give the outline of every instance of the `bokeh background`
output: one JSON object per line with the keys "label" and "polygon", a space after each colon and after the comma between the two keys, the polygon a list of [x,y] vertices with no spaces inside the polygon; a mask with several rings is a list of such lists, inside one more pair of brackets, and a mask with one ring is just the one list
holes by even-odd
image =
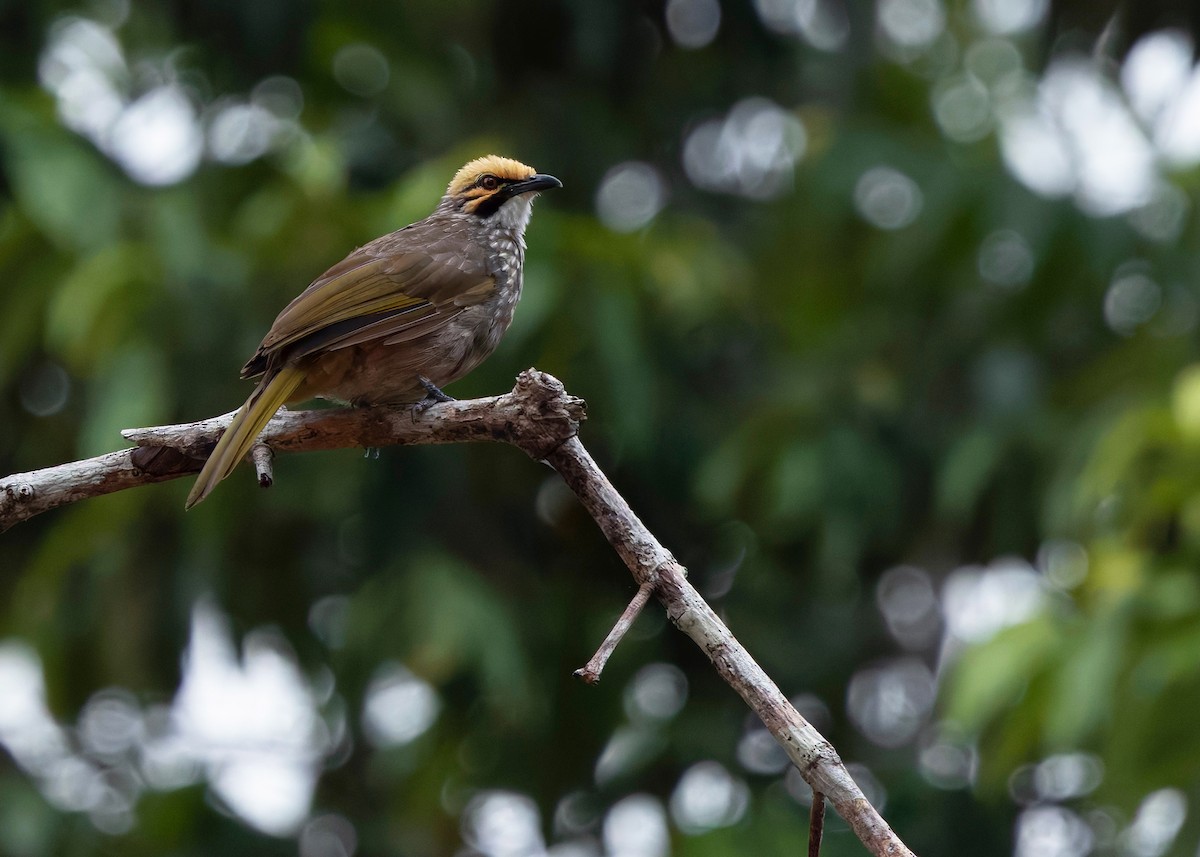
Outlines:
{"label": "bokeh background", "polygon": [[[0,1],[0,474],[28,470],[122,447],[120,428],[194,420],[235,408],[249,391],[236,374],[284,303],[354,246],[428,214],[457,165],[492,150],[519,158],[565,181],[535,206],[523,304],[500,352],[449,391],[460,397],[501,393],[530,364],[555,374],[591,406],[583,441],[763,666],[838,748],[867,793],[918,854],[1051,856],[1195,854],[1200,837],[1200,374],[1197,215],[1200,109],[1194,4],[1028,0],[648,0],[644,2]],[[781,752],[690,643],[650,608],[594,689],[573,680],[633,591],[633,581],[556,476],[509,447],[457,446],[285,456],[269,493],[242,472],[185,516],[186,480],[122,493],[49,513],[0,536],[0,854],[631,857],[799,854],[809,795]],[[863,853],[839,819],[830,819],[826,855]]]}

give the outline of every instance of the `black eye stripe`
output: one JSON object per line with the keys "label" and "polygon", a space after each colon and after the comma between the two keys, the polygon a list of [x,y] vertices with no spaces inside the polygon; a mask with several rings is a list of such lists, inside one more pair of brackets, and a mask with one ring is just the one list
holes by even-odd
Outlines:
{"label": "black eye stripe", "polygon": [[490,195],[481,198],[475,203],[471,213],[481,218],[486,218],[496,213],[499,209],[506,201],[502,194],[494,193]]}

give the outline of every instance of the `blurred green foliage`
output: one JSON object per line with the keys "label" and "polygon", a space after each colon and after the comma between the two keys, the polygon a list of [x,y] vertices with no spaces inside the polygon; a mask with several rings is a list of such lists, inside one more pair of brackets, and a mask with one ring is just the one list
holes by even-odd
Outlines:
{"label": "blurred green foliage", "polygon": [[[502,349],[450,392],[460,397],[500,393],[529,364],[555,374],[590,405],[583,438],[615,483],[786,693],[821,699],[826,736],[885,788],[884,815],[918,853],[1008,854],[1029,805],[1062,806],[1086,820],[1098,850],[1126,836],[1146,795],[1171,787],[1193,808],[1200,795],[1200,582],[1200,375],[1195,333],[1198,263],[1194,167],[1169,176],[1184,200],[1180,228],[1153,240],[1127,216],[1097,217],[1031,192],[1007,171],[994,133],[953,143],[935,120],[935,92],[979,31],[970,4],[948,3],[936,51],[904,58],[882,48],[873,4],[846,6],[847,43],[829,52],[764,25],[771,4],[723,4],[716,40],[694,51],[676,45],[662,4],[514,3],[15,3],[0,3],[0,474],[25,471],[121,447],[120,428],[194,420],[236,407],[248,392],[236,373],[285,302],[352,247],[428,214],[456,166],[490,150],[512,155],[564,179],[565,189],[541,200],[530,228],[525,297]],[[194,604],[208,597],[229,617],[235,641],[264,626],[281,635],[312,682],[333,682],[320,713],[350,730],[320,775],[312,811],[349,820],[362,854],[455,854],[463,810],[480,790],[508,789],[534,798],[549,842],[568,838],[555,813],[567,795],[584,795],[584,835],[601,839],[600,818],[623,797],[643,791],[668,803],[685,769],[714,759],[749,786],[749,804],[731,826],[704,833],[671,829],[672,854],[792,854],[802,845],[807,814],[780,771],[747,770],[737,748],[753,724],[697,651],[651,610],[621,647],[596,690],[572,680],[633,591],[633,583],[584,513],[546,471],[506,447],[386,449],[377,461],[350,450],[279,459],[272,492],[236,476],[187,516],[183,481],[83,502],[20,525],[0,538],[0,640],[27,642],[42,663],[51,713],[68,725],[100,690],[122,688],[148,709],[176,696]],[[106,832],[45,794],[44,782],[0,753],[0,854],[292,854],[296,842],[259,833],[215,802],[204,783],[141,793],[131,827]],[[66,127],[45,60],[66,15],[101,22],[124,53],[116,89],[132,99],[166,85],[185,93],[209,153],[170,182],[140,183],[113,140]],[[770,99],[805,135],[769,194],[705,190],[684,167],[689,136],[749,97]],[[943,579],[1009,557],[1037,567],[1039,607],[972,640],[954,639]],[[401,663],[437,690],[441,711],[431,728],[405,745],[379,750],[361,738],[364,700],[381,664]],[[938,706],[900,712],[897,740],[871,740],[847,693],[865,666],[917,663],[937,686]],[[254,158],[215,157],[217,115],[281,76],[296,83],[304,106]],[[595,213],[611,168],[634,160],[652,167],[663,208],[625,232]],[[898,565],[916,567],[940,598],[909,645],[883,620],[880,581]],[[653,661],[677,665],[689,684],[684,709],[650,724],[630,713],[635,674]],[[863,176],[878,166],[898,172],[920,192],[911,220],[884,229],[864,215]],[[1096,34],[1071,28],[1086,4],[1056,4],[1052,17],[1011,40],[1034,81],[1056,48]],[[1159,285],[1163,304],[1127,328],[1105,311],[1121,276],[1146,275]],[[1074,792],[1022,788],[1038,763],[1083,753],[1100,780]],[[1011,232],[1027,247],[1026,271],[987,274],[981,253]],[[1200,823],[1194,810],[1158,852],[1194,853]],[[881,711],[915,705],[913,688],[870,697]],[[825,853],[862,853],[835,819]],[[599,777],[600,760],[622,734],[629,753]],[[931,751],[958,752],[961,764],[940,780]]]}

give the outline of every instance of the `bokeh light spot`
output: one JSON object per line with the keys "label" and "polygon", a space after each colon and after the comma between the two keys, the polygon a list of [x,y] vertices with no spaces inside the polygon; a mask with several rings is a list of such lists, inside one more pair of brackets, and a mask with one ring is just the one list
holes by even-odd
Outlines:
{"label": "bokeh light spot", "polygon": [[1130,336],[1142,325],[1151,320],[1159,310],[1162,304],[1163,296],[1161,287],[1137,264],[1123,266],[1114,277],[1105,295],[1103,306],[1105,321],[1113,331],[1123,336]]}
{"label": "bokeh light spot", "polygon": [[876,166],[863,173],[856,184],[854,192],[854,201],[859,214],[869,223],[881,229],[894,230],[910,225],[918,216],[923,204],[923,197],[916,183],[898,170],[885,166]]}
{"label": "bokeh light spot", "polygon": [[842,5],[834,0],[755,0],[755,7],[765,26],[779,33],[798,36],[815,48],[825,51],[836,51],[844,46],[849,36],[849,23]]}
{"label": "bokeh light spot", "polygon": [[721,10],[717,0],[668,0],[665,12],[665,18],[668,30],[674,42],[683,48],[694,49],[702,48],[712,42],[719,30],[721,19]]}
{"label": "bokeh light spot", "polygon": [[897,47],[909,49],[922,49],[932,44],[945,30],[946,16],[940,0],[880,0],[877,9],[878,22],[883,33]]}
{"label": "bokeh light spot", "polygon": [[562,523],[578,506],[578,502],[573,492],[563,482],[559,477],[555,476],[544,480],[538,489],[534,503],[535,512],[541,521],[550,526],[556,526]]}
{"label": "bokeh light spot", "polygon": [[98,142],[105,136],[125,106],[122,92],[128,81],[128,72],[120,45],[110,29],[94,21],[71,16],[59,20],[51,27],[47,46],[39,59],[38,71],[42,86],[56,95],[58,113],[64,125]]}
{"label": "bokeh light spot", "polygon": [[1077,204],[1085,211],[1098,217],[1119,214],[1145,204],[1158,180],[1154,151],[1126,106],[1125,100],[1094,62],[1081,58],[1071,57],[1054,61],[1045,73],[1032,99],[1020,97],[1007,104],[1001,114],[1001,149],[1010,171],[1033,191],[1050,197],[1074,192]]}
{"label": "bokeh light spot", "polygon": [[357,834],[353,824],[343,816],[338,814],[326,814],[311,819],[304,827],[299,838],[299,857],[353,857],[357,850]]}
{"label": "bokeh light spot", "polygon": [[129,105],[111,126],[109,146],[112,156],[134,180],[146,185],[159,186],[175,184],[190,176],[200,164],[204,140],[195,109],[186,93],[177,85],[169,84],[151,90]]}
{"label": "bokeh light spot", "polygon": [[677,666],[665,663],[654,663],[641,668],[627,687],[625,695],[625,711],[632,720],[662,721],[674,717],[683,707],[687,699],[688,685],[686,676]]}
{"label": "bokeh light spot", "polygon": [[1049,6],[1048,0],[971,0],[971,9],[980,24],[989,32],[999,35],[1010,35],[1024,32],[1038,25],[1044,18]]}
{"label": "bokeh light spot", "polygon": [[252,90],[251,99],[253,103],[268,110],[278,119],[288,121],[298,120],[304,105],[304,98],[302,89],[297,81],[287,76],[275,75],[262,80]]}
{"label": "bokeh light spot", "polygon": [[924,744],[919,752],[918,761],[922,776],[935,787],[948,790],[966,788],[974,782],[978,767],[978,755],[975,749],[959,741],[949,740],[946,736],[935,734],[944,730],[936,729],[931,731],[935,733],[934,739]]}
{"label": "bokeh light spot", "polygon": [[1002,229],[991,233],[985,238],[980,247],[977,259],[978,270],[984,280],[993,284],[1010,288],[1018,288],[1027,284],[1033,275],[1034,267],[1034,257],[1031,247],[1024,237],[1014,230]]}
{"label": "bokeh light spot", "polygon": [[795,163],[803,156],[807,143],[806,133],[799,119],[765,98],[747,98],[735,105],[725,119],[705,121],[690,132],[684,142],[683,163],[689,179],[697,186],[705,189],[739,194],[754,199],[768,199],[783,193],[790,185]]}
{"label": "bokeh light spot", "polygon": [[433,687],[401,665],[391,664],[379,669],[367,690],[364,703],[363,724],[368,739],[378,747],[389,747],[408,743],[420,736],[435,722],[440,711],[441,703]]}
{"label": "bokeh light spot", "polygon": [[664,741],[653,729],[631,726],[621,726],[615,730],[596,761],[594,775],[597,784],[603,786],[620,776],[634,770],[651,758],[662,749]]}
{"label": "bokeh light spot", "polygon": [[217,108],[208,126],[208,147],[214,159],[232,165],[241,165],[257,159],[270,150],[278,125],[276,117],[266,108],[256,104],[231,103]]}
{"label": "bokeh light spot", "polygon": [[23,375],[18,386],[18,394],[22,407],[31,414],[38,417],[48,417],[61,412],[69,400],[71,389],[70,379],[65,370],[57,363],[46,361],[36,366]]}
{"label": "bokeh light spot", "polygon": [[242,819],[262,832],[281,837],[292,836],[304,821],[311,803],[316,776],[304,761],[271,755],[263,755],[246,762],[216,766],[209,771],[209,780],[215,794],[228,805]]}
{"label": "bokeh light spot", "polygon": [[738,761],[744,769],[751,773],[767,775],[780,773],[786,769],[789,763],[788,755],[770,732],[763,727],[749,729],[739,741],[736,753]]}
{"label": "bokeh light spot", "polygon": [[344,46],[338,50],[333,59],[333,74],[336,81],[350,93],[363,97],[373,96],[383,91],[387,86],[390,76],[390,67],[387,59],[379,49],[370,44],[359,42]]}
{"label": "bokeh light spot", "polygon": [[1170,165],[1177,167],[1189,167],[1200,159],[1200,67],[1193,63],[1194,50],[1190,36],[1178,30],[1162,30],[1143,35],[1130,50],[1121,69],[1120,80],[1129,102],[1144,124],[1150,127],[1155,146]]}
{"label": "bokeh light spot", "polygon": [[596,194],[596,207],[598,218],[609,228],[617,232],[631,232],[645,227],[657,216],[666,203],[666,185],[657,170],[648,164],[637,162],[626,162],[610,169],[601,181]]}
{"label": "bokeh light spot", "polygon": [[975,42],[967,49],[964,59],[964,64],[969,74],[991,90],[1003,91],[1012,81],[1023,77],[1023,62],[1021,52],[1010,40],[1002,38],[987,38]]}
{"label": "bokeh light spot", "polygon": [[585,791],[576,791],[568,794],[559,800],[556,806],[554,816],[554,829],[556,834],[562,836],[572,836],[591,831],[596,827],[600,817],[600,809],[596,797]]}
{"label": "bokeh light spot", "polygon": [[76,756],[63,756],[46,765],[41,772],[43,793],[48,801],[59,809],[70,812],[85,812],[97,809],[105,797],[105,785],[101,773],[91,762]]}
{"label": "bokeh light spot", "polygon": [[1163,30],[1147,34],[1138,39],[1130,49],[1120,70],[1120,80],[1133,108],[1144,121],[1154,123],[1186,85],[1192,69],[1193,46],[1187,34],[1177,30]]}
{"label": "bokeh light spot", "polygon": [[697,834],[734,824],[745,814],[749,801],[749,791],[745,783],[733,776],[721,765],[714,761],[704,761],[696,764],[686,770],[680,779],[670,799],[671,815],[679,829],[686,833]]}
{"label": "bokeh light spot", "polygon": [[1040,799],[1051,802],[1068,800],[1084,796],[1094,791],[1103,782],[1104,768],[1099,758],[1088,753],[1066,753],[1051,756],[1038,763],[1034,772],[1034,786]]}
{"label": "bokeh light spot", "polygon": [[607,857],[666,857],[670,851],[666,814],[660,802],[649,795],[637,794],[625,798],[612,806],[603,822],[603,839]]}
{"label": "bokeh light spot", "polygon": [[1029,620],[1044,605],[1045,595],[1040,577],[1028,563],[1016,558],[1003,558],[986,567],[968,566],[957,569],[946,579],[942,593],[943,614],[948,630],[959,640],[974,643],[984,642],[1002,629]]}
{"label": "bokeh light spot", "polygon": [[131,751],[141,744],[144,736],[141,711],[132,695],[126,691],[113,689],[99,692],[90,698],[80,714],[77,728],[81,742],[89,751],[98,756],[117,756]]}
{"label": "bokeh light spot", "polygon": [[913,740],[929,715],[936,695],[936,683],[928,667],[916,658],[902,658],[886,664],[860,670],[851,677],[847,693],[847,710],[850,717],[860,731],[872,742],[885,747],[899,747]]}
{"label": "bokeh light spot", "polygon": [[1182,232],[1191,205],[1190,200],[1184,191],[1171,182],[1163,181],[1157,183],[1151,192],[1150,199],[1142,206],[1131,211],[1127,217],[1131,225],[1143,236],[1158,243],[1167,244],[1176,241]]}
{"label": "bokeh light spot", "polygon": [[1066,591],[1074,588],[1083,582],[1087,575],[1089,565],[1087,551],[1079,543],[1066,539],[1050,539],[1043,543],[1038,552],[1037,559],[1038,567],[1049,584],[1058,589]]}
{"label": "bokeh light spot", "polygon": [[335,650],[344,647],[349,619],[350,599],[343,595],[330,595],[319,599],[313,603],[308,612],[308,626],[326,647]]}
{"label": "bokeh light spot", "polygon": [[963,75],[959,77],[939,80],[933,91],[934,114],[939,126],[947,137],[958,142],[974,142],[982,139],[992,131],[992,116],[989,92],[982,82],[973,75]]}
{"label": "bokeh light spot", "polygon": [[184,659],[182,681],[173,705],[171,739],[180,741],[186,752],[203,766],[215,795],[247,823],[268,834],[284,837],[296,833],[307,816],[320,762],[331,750],[329,732],[317,714],[313,693],[301,672],[286,641],[275,632],[257,631],[246,636],[241,659],[237,656],[226,618],[211,604],[203,600],[193,610],[191,635]]}
{"label": "bokeh light spot", "polygon": [[924,570],[904,565],[887,570],[881,577],[876,587],[876,602],[892,635],[904,647],[911,650],[922,649],[934,643],[940,632],[940,616],[936,593],[929,575]]}
{"label": "bokeh light spot", "polygon": [[1006,165],[1011,173],[1028,188],[1043,196],[1051,198],[1065,196],[1074,190],[1076,182],[1072,158],[1067,142],[1050,117],[1029,103],[1016,107],[1007,107],[1002,115],[1000,138],[1001,150]]}
{"label": "bokeh light spot", "polygon": [[472,799],[463,813],[463,838],[484,857],[536,857],[545,853],[545,845],[541,830],[541,819],[536,803],[526,795],[514,792],[497,790],[484,792]]}
{"label": "bokeh light spot", "polygon": [[1091,828],[1079,815],[1065,808],[1056,806],[1035,806],[1023,811],[1017,820],[1014,857],[1084,857],[1091,852],[1094,840]]}
{"label": "bokeh light spot", "polygon": [[1169,849],[1177,836],[1187,816],[1187,799],[1184,792],[1175,788],[1166,788],[1151,793],[1142,801],[1130,826],[1121,836],[1121,853],[1135,857],[1159,857]]}

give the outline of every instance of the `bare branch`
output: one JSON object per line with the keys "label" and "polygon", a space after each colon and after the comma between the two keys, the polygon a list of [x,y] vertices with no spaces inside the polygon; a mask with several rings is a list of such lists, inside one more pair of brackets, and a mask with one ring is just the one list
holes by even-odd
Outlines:
{"label": "bare branch", "polygon": [[630,603],[624,610],[596,653],[583,668],[576,670],[574,674],[589,684],[595,684],[599,682],[603,670],[610,656],[648,602],[653,592],[653,586],[649,581],[641,584]]}
{"label": "bare branch", "polygon": [[[274,452],[296,452],[343,448],[484,441],[513,443],[539,459],[577,431],[579,422],[586,418],[583,400],[567,395],[560,381],[544,373],[529,369],[520,375],[512,392],[493,397],[436,404],[419,413],[408,407],[280,411],[260,434],[260,443]],[[233,412],[194,423],[124,430],[122,435],[138,447],[0,479],[0,532],[41,513],[75,501],[197,473],[219,437],[233,418]]]}
{"label": "bare branch", "polygon": [[[672,622],[702,648],[719,674],[757,714],[816,793],[826,795],[869,851],[878,857],[913,857],[855,784],[832,746],[804,719],[686,579],[686,571],[644,526],[575,436],[586,411],[583,401],[567,395],[559,380],[533,369],[521,373],[512,392],[497,397],[435,404],[418,414],[410,408],[334,409],[302,412],[280,411],[265,428],[252,455],[260,481],[270,470],[270,453],[340,448],[484,441],[510,443],[554,467],[577,496],[638,582],[639,592],[589,666],[599,670],[652,592],[663,604]],[[40,513],[74,501],[197,472],[233,414],[189,424],[129,430],[123,433],[137,448],[4,478],[0,483],[0,531]]]}
{"label": "bare branch", "polygon": [[547,458],[582,502],[640,584],[651,584],[673,623],[704,651],[722,678],[738,692],[780,744],[813,790],[825,794],[870,852],[881,857],[901,857],[912,854],[872,806],[847,771],[836,751],[800,714],[686,579],[686,571],[649,531],[597,466],[577,437],[572,437]]}

